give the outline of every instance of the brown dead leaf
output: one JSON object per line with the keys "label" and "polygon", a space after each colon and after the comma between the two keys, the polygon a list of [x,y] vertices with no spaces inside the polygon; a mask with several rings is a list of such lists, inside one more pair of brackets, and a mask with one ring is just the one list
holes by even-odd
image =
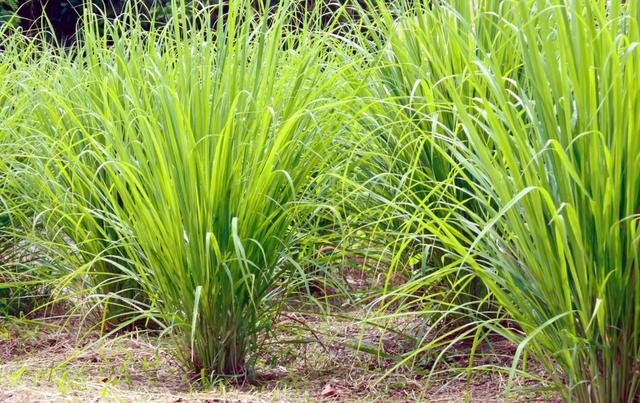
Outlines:
{"label": "brown dead leaf", "polygon": [[340,395],[341,393],[340,389],[339,389],[330,382],[324,386],[324,387],[320,393],[321,396],[326,398],[331,397],[336,397]]}

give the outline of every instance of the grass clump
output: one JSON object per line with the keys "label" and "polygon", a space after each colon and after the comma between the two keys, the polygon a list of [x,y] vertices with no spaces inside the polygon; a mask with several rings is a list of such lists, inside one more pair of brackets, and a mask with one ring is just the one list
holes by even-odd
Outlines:
{"label": "grass clump", "polygon": [[640,312],[638,304],[638,194],[637,168],[638,144],[634,135],[639,94],[632,82],[637,78],[638,5],[587,1],[513,2],[515,13],[507,20],[517,34],[512,51],[521,56],[522,74],[513,77],[509,68],[492,57],[493,49],[479,49],[479,56],[470,58],[468,65],[478,65],[478,73],[467,81],[477,94],[472,99],[451,91],[450,104],[462,136],[452,139],[446,150],[465,171],[466,184],[480,209],[474,209],[452,196],[452,218],[445,220],[430,213],[431,229],[460,259],[450,267],[468,267],[478,275],[513,322],[503,327],[490,320],[482,324],[521,344],[513,361],[512,377],[519,368],[523,350],[544,364],[548,373],[566,400],[591,401],[634,401],[638,388],[637,362],[639,351],[637,329]]}
{"label": "grass clump", "polygon": [[[359,144],[362,158],[353,163],[362,177],[355,184],[372,210],[374,238],[391,250],[389,274],[402,262],[421,264],[428,272],[405,284],[385,290],[385,309],[415,311],[417,301],[426,305],[424,313],[433,313],[435,303],[440,316],[462,312],[474,319],[460,328],[452,343],[469,336],[478,344],[483,327],[519,343],[510,376],[526,372],[526,363],[521,365],[524,351],[543,363],[553,383],[567,401],[632,401],[637,397],[638,255],[637,218],[638,213],[637,152],[634,132],[638,92],[632,83],[637,74],[638,5],[585,1],[573,2],[553,1],[468,3],[452,1],[413,10],[398,20],[389,18],[382,35],[391,39],[378,57],[389,62],[369,71],[371,83],[365,99],[378,99],[357,112],[373,137]],[[476,284],[487,290],[495,308],[506,314],[504,321],[478,314],[487,293],[469,288]],[[406,362],[435,347],[450,345],[446,336],[424,341],[406,358]],[[435,260],[427,260],[426,250],[437,251]],[[437,292],[443,281],[451,285]]]}
{"label": "grass clump", "polygon": [[[637,361],[639,356],[638,329],[640,322],[637,219],[640,197],[637,170],[640,145],[633,134],[637,125],[639,91],[631,84],[638,77],[638,13],[637,4],[623,5],[581,1],[570,4],[543,2],[533,14],[521,7],[519,13],[522,26],[520,41],[529,45],[524,53],[525,80],[515,94],[509,91],[510,84],[500,77],[492,78],[490,91],[500,96],[497,102],[477,104],[487,112],[481,121],[487,129],[479,129],[468,119],[465,125],[472,140],[480,130],[492,133],[490,146],[497,151],[488,159],[486,143],[473,142],[476,165],[474,177],[486,187],[488,178],[493,188],[490,194],[500,207],[489,210],[494,212],[495,228],[502,228],[506,235],[499,238],[500,248],[492,247],[489,261],[497,270],[482,270],[483,276],[500,302],[531,337],[530,349],[553,372],[555,363],[562,368],[567,386],[565,393],[582,401],[634,401],[638,387]],[[484,231],[495,233],[489,220]],[[486,243],[490,237],[482,235],[477,242]]]}
{"label": "grass clump", "polygon": [[85,23],[84,44],[57,59],[47,84],[42,85],[41,99],[31,128],[41,135],[44,147],[54,154],[36,169],[36,178],[45,205],[49,205],[48,223],[63,229],[71,240],[71,248],[84,254],[89,278],[98,293],[130,311],[152,311],[157,319],[178,334],[178,355],[194,374],[245,375],[248,355],[255,349],[259,331],[269,327],[277,308],[273,298],[286,288],[286,252],[293,235],[291,207],[316,171],[323,165],[333,126],[319,118],[323,90],[331,78],[321,40],[309,32],[288,33],[285,28],[288,16],[286,5],[271,14],[256,15],[248,3],[235,2],[215,25],[209,22],[210,8],[182,18],[184,7],[174,3],[175,20],[163,28],[149,32],[125,20],[113,24],[103,35],[92,31],[90,19]]}
{"label": "grass clump", "polygon": [[25,76],[29,68],[24,56],[20,54],[21,47],[27,43],[18,35],[11,34],[8,28],[0,25],[0,83],[0,316],[12,315],[29,310],[22,299],[28,299],[30,290],[24,282],[28,278],[18,266],[25,246],[20,244],[20,226],[25,223],[24,219],[29,213],[28,206],[21,205],[19,189],[15,186],[21,160],[20,152],[19,123],[26,108],[23,102],[22,91],[18,83],[20,78]]}

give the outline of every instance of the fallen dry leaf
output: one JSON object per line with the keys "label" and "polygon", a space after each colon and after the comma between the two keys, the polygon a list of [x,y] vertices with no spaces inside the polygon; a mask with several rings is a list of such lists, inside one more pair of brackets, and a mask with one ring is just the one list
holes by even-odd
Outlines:
{"label": "fallen dry leaf", "polygon": [[327,383],[322,390],[320,394],[323,397],[335,397],[340,395],[340,390],[330,383]]}

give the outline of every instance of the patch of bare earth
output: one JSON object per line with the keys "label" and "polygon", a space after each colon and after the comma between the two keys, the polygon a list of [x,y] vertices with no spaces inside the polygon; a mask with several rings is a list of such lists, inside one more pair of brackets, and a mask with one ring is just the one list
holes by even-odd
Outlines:
{"label": "patch of bare earth", "polygon": [[[451,350],[432,376],[428,377],[428,370],[419,370],[419,366],[395,368],[397,361],[356,349],[380,350],[388,358],[412,348],[404,338],[373,328],[360,326],[352,319],[328,319],[312,314],[288,313],[281,316],[279,330],[262,349],[257,361],[255,381],[242,383],[221,381],[203,388],[202,384],[191,384],[179,364],[170,354],[170,340],[137,334],[108,339],[72,330],[78,326],[51,324],[0,323],[0,402],[66,401],[125,401],[200,402],[237,401],[246,402],[355,401],[440,401],[445,402],[468,401],[488,402],[509,401],[556,401],[555,396],[544,397],[538,393],[526,393],[504,396],[508,375],[499,371],[466,373],[447,369],[464,366],[461,360],[468,356],[468,346],[461,345]],[[497,340],[491,345],[491,354],[481,359],[497,365],[509,366],[508,356],[513,354],[513,345]],[[537,386],[532,380],[516,379],[516,387]],[[350,313],[357,318],[359,313]]]}

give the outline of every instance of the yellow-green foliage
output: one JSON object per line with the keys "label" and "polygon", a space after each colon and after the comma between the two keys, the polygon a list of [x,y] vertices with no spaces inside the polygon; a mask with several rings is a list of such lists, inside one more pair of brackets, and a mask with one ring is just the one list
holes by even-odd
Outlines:
{"label": "yellow-green foliage", "polygon": [[[0,226],[11,222],[11,237],[40,240],[44,265],[57,268],[56,287],[95,302],[84,316],[98,310],[103,328],[146,324],[139,319],[151,319],[177,337],[176,353],[195,375],[244,375],[260,336],[268,333],[288,289],[304,271],[291,249],[297,241],[335,251],[371,269],[386,272],[376,301],[386,316],[429,315],[429,332],[415,337],[417,348],[401,357],[398,366],[419,360],[423,353],[470,337],[474,350],[490,331],[518,343],[509,377],[527,373],[526,357],[532,356],[545,367],[549,381],[566,401],[633,402],[638,393],[640,349],[640,235],[637,228],[640,203],[640,93],[639,80],[640,7],[637,2],[536,0],[425,1],[397,12],[378,2],[376,11],[361,15],[354,28],[313,32],[311,20],[293,22],[290,2],[268,14],[256,14],[247,1],[232,2],[225,14],[206,9],[193,13],[174,1],[169,24],[147,30],[127,14],[107,24],[86,13],[81,41],[66,50],[10,33],[0,43],[0,201]],[[304,259],[322,265],[321,254],[307,249]],[[341,221],[341,232],[321,223]],[[397,286],[396,271],[409,279]],[[8,283],[0,271],[0,291]],[[434,366],[447,354],[440,349]]]}

